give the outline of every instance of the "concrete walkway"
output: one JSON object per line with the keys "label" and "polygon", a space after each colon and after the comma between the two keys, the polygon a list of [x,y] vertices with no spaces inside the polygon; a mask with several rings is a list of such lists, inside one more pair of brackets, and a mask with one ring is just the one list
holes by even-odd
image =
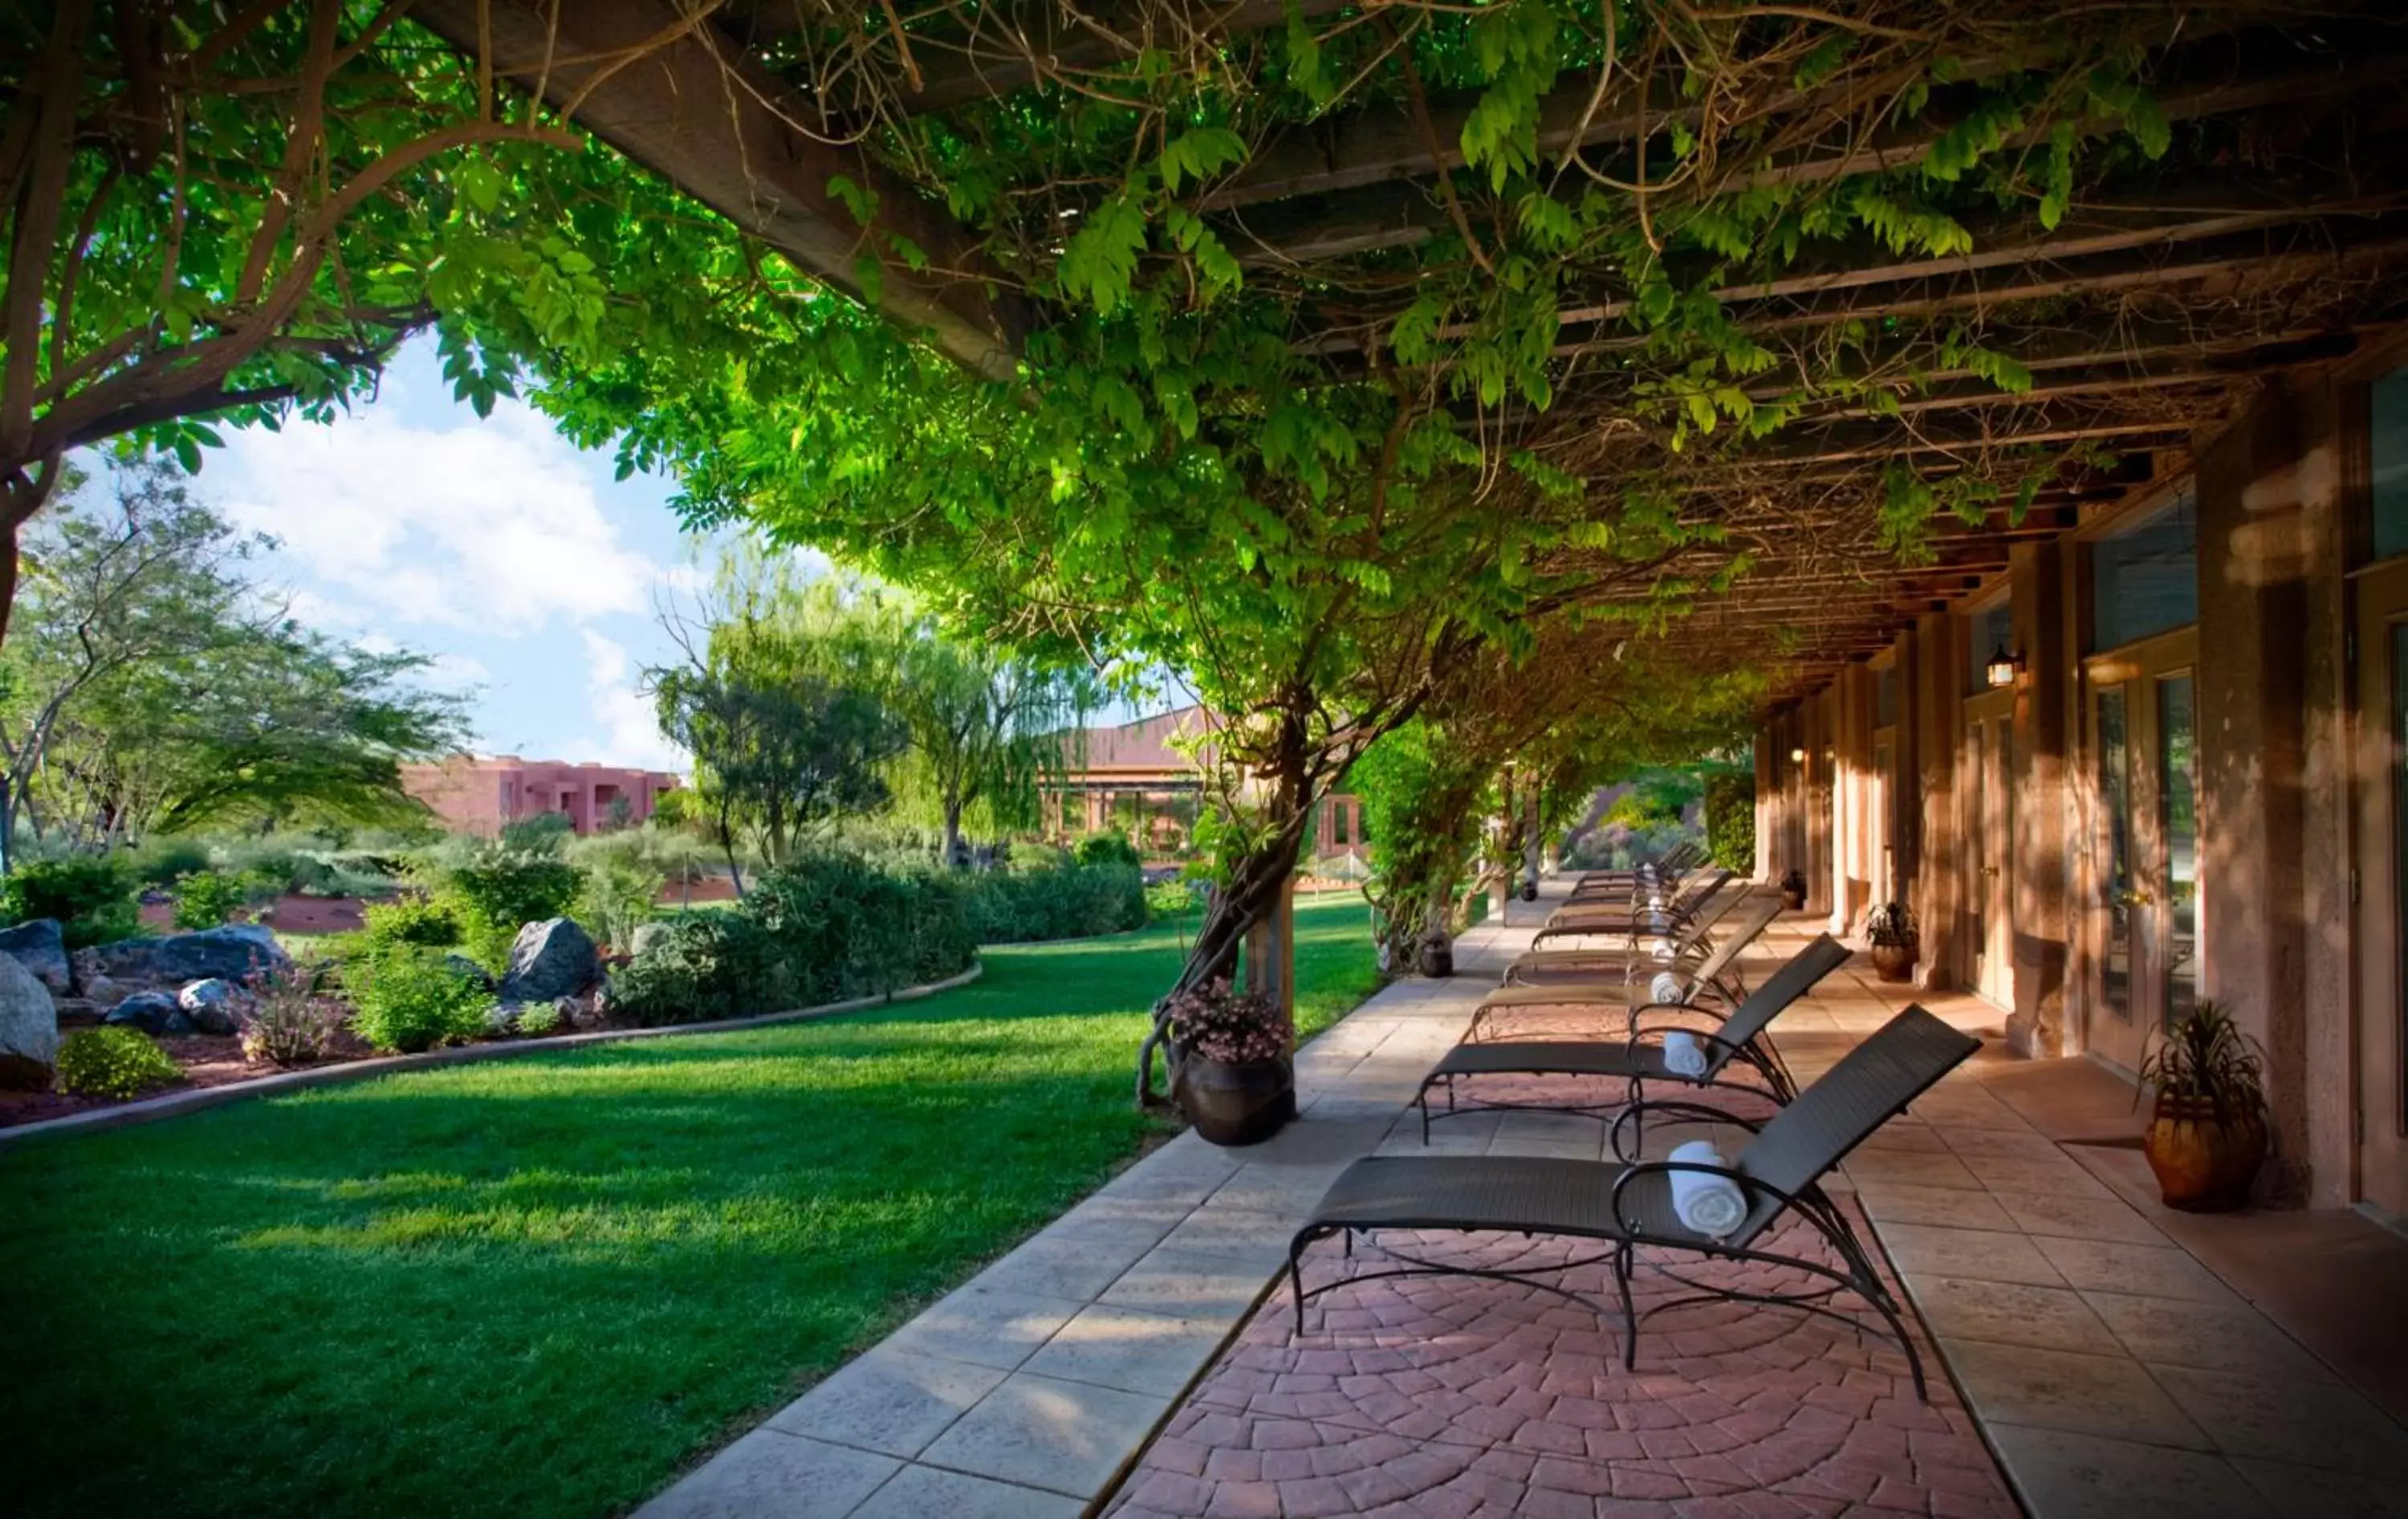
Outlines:
{"label": "concrete walkway", "polygon": [[1297,1073],[1302,1118],[1269,1143],[1232,1152],[1183,1133],[646,1505],[638,1519],[1042,1519],[1078,1514],[1112,1488],[1190,1384],[1238,1330],[1265,1291],[1300,1217],[1345,1164],[1374,1147],[1529,932],[1490,924],[1457,943],[1459,977],[1448,982],[1402,981],[1384,989],[1299,1053]]}

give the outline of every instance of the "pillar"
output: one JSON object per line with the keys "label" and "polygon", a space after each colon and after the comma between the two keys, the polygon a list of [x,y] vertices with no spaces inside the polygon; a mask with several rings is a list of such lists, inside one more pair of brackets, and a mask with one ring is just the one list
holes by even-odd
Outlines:
{"label": "pillar", "polygon": [[2351,911],[2340,862],[2347,859],[2344,667],[2342,648],[2340,426],[2329,387],[2314,383],[2304,392],[2272,393],[2199,452],[2200,872],[2200,996],[2216,999],[2264,1046],[2275,1155],[2258,1184],[2269,1200],[2344,1199],[2352,1163]]}
{"label": "pillar", "polygon": [[1780,876],[1777,841],[1781,824],[1776,791],[1779,770],[1776,759],[1777,730],[1770,721],[1758,727],[1754,742],[1755,880],[1759,882],[1775,882]]}
{"label": "pillar", "polygon": [[1245,981],[1247,987],[1267,996],[1292,1024],[1295,1010],[1295,907],[1296,875],[1292,872],[1283,881],[1275,906],[1248,928],[1244,943]]}
{"label": "pillar", "polygon": [[2014,717],[2014,772],[2012,776],[2015,878],[2010,884],[2014,926],[2012,968],[2014,1007],[2006,1025],[2009,1045],[2021,1055],[2048,1057],[2065,1053],[2066,983],[2072,939],[2071,794],[2074,647],[2070,607],[2062,593],[2070,553],[2060,539],[2014,545],[2009,559],[2014,647],[2025,662],[2017,679]]}
{"label": "pillar", "polygon": [[1919,793],[1919,806],[1914,806],[1915,849],[1911,881],[1912,904],[1921,925],[1922,951],[1915,975],[1923,989],[1948,988],[1965,933],[1958,917],[1962,909],[1961,870],[1957,856],[1956,777],[1960,731],[1961,683],[1958,619],[1944,610],[1921,616],[1915,629],[1912,675],[1905,693],[1911,714],[1901,714],[1901,727],[1911,724],[1914,731],[1913,770],[1902,769]]}

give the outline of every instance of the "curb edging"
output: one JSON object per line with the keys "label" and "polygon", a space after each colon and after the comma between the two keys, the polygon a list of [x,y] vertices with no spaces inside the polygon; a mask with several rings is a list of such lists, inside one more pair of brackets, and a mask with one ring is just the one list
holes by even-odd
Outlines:
{"label": "curb edging", "polygon": [[521,1042],[469,1045],[283,1072],[218,1086],[172,1093],[115,1107],[95,1110],[0,1129],[0,1152],[18,1144],[142,1125],[236,1101],[363,1080],[394,1073],[665,1037],[732,1031],[821,1018],[921,998],[968,984],[983,975],[983,959],[976,959],[964,973],[937,982],[815,1007],[700,1023],[620,1030],[605,1029]]}

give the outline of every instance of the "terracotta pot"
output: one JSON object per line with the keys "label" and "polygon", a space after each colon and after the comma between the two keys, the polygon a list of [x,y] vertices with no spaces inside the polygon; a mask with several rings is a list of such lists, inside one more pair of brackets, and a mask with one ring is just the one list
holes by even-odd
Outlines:
{"label": "terracotta pot", "polygon": [[1538,899],[1539,891],[1536,883],[1526,883],[1521,890],[1521,899],[1526,902],[1533,902]]}
{"label": "terracotta pot", "polygon": [[2268,1133],[2261,1115],[2236,1111],[2221,1122],[2206,1098],[2158,1096],[2143,1145],[2144,1154],[2160,1184],[2163,1200],[2170,1208],[2196,1211],[2222,1211],[2243,1207],[2268,1149]]}
{"label": "terracotta pot", "polygon": [[1422,976],[1431,978],[1448,978],[1455,974],[1454,959],[1451,940],[1440,937],[1431,937],[1423,942],[1419,954],[1418,968]]}
{"label": "terracotta pot", "polygon": [[1782,894],[1785,910],[1794,911],[1802,910],[1805,905],[1807,894],[1803,888],[1791,888],[1784,886]]}
{"label": "terracotta pot", "polygon": [[1269,1139],[1296,1115],[1293,1067],[1287,1058],[1227,1063],[1191,1053],[1182,1064],[1176,1097],[1196,1132],[1212,1144],[1231,1147],[1252,1145]]}
{"label": "terracotta pot", "polygon": [[1919,943],[1896,944],[1875,943],[1870,948],[1870,958],[1880,981],[1892,983],[1910,982],[1919,953]]}

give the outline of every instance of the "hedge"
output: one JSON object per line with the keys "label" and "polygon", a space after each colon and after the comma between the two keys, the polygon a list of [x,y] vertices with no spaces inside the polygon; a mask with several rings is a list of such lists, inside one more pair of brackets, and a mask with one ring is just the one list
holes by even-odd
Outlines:
{"label": "hedge", "polygon": [[1092,937],[1145,926],[1149,917],[1142,872],[1131,863],[1046,866],[1038,869],[991,871],[968,878],[967,909],[971,931],[980,943],[1005,943]]}
{"label": "hedge", "polygon": [[1708,853],[1716,866],[1742,874],[1751,874],[1756,867],[1756,825],[1754,776],[1746,773],[1709,773],[1704,779],[1704,807]]}

